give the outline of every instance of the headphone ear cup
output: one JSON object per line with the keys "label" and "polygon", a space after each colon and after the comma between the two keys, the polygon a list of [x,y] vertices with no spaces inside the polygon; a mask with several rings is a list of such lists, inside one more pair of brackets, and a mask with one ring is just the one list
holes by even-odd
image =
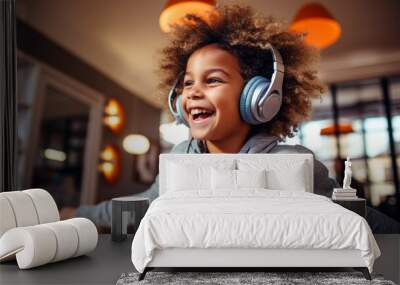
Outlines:
{"label": "headphone ear cup", "polygon": [[[262,123],[253,115],[252,110],[251,102],[253,101],[253,96],[256,96],[255,91],[261,84],[266,85],[263,89],[258,95],[263,94],[263,91],[267,90],[271,81],[262,76],[255,76],[250,79],[246,84],[242,91],[239,104],[240,112],[242,119],[246,122],[252,125],[257,125]],[[257,102],[258,100],[254,101]]]}
{"label": "headphone ear cup", "polygon": [[279,93],[275,92],[270,93],[263,103],[262,111],[262,116],[264,120],[264,122],[267,122],[271,120],[276,116],[280,109],[282,104],[282,97]]}
{"label": "headphone ear cup", "polygon": [[182,95],[180,95],[177,97],[176,104],[176,108],[177,112],[176,113],[176,117],[177,121],[182,123],[189,127],[188,123],[185,118],[184,113],[182,101]]}

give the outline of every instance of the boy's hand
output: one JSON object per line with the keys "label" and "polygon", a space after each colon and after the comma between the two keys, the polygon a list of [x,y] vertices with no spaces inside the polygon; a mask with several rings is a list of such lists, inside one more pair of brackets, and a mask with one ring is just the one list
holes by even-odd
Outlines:
{"label": "boy's hand", "polygon": [[63,220],[73,218],[76,216],[76,208],[72,207],[63,207],[60,211],[60,219]]}

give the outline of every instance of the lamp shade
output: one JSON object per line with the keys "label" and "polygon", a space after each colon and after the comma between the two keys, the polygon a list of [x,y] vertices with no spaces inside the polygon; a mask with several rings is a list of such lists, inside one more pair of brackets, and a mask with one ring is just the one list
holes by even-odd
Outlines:
{"label": "lamp shade", "polygon": [[325,136],[334,135],[336,132],[336,128],[339,134],[346,134],[354,132],[352,125],[353,124],[347,123],[342,123],[338,125],[334,124],[333,124],[323,128],[320,130],[320,134],[321,136]]}
{"label": "lamp shade", "polygon": [[203,19],[208,22],[210,18],[210,15],[214,12],[215,0],[194,0],[190,1],[186,0],[169,0],[162,11],[159,19],[159,23],[162,30],[167,33],[171,31],[171,26],[175,24],[185,24],[184,16],[188,14],[195,14]]}
{"label": "lamp shade", "polygon": [[321,5],[317,3],[309,3],[302,7],[296,15],[290,26],[290,30],[297,32],[302,32],[307,33],[305,40],[306,44],[321,49],[325,48],[335,43],[339,38],[341,34],[341,27],[340,25],[329,12],[328,10]]}

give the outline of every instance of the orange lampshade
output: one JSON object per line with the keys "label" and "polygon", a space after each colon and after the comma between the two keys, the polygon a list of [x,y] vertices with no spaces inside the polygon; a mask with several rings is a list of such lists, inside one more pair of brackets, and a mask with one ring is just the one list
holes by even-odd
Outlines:
{"label": "orange lampshade", "polygon": [[321,5],[317,3],[309,3],[302,7],[296,15],[290,26],[290,30],[297,32],[307,33],[305,40],[306,44],[313,46],[317,48],[322,49],[327,47],[335,43],[339,38],[341,34],[341,26],[325,8]]}
{"label": "orange lampshade", "polygon": [[[352,125],[353,124],[347,123],[342,123],[338,125],[338,130],[339,134],[346,134],[354,132]],[[336,132],[337,125],[333,124],[331,125],[330,125],[321,129],[319,134],[323,136],[334,135]]]}
{"label": "orange lampshade", "polygon": [[211,14],[215,12],[215,0],[169,0],[162,11],[159,19],[159,23],[162,31],[167,33],[171,31],[171,26],[175,24],[181,25],[186,23],[184,17],[188,14],[195,14],[203,19],[208,22],[209,22]]}

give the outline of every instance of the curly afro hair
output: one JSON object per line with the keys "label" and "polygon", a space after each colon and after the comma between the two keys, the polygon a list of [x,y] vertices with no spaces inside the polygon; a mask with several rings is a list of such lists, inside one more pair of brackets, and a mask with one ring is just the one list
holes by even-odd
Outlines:
{"label": "curly afro hair", "polygon": [[[283,141],[287,137],[293,137],[300,123],[309,117],[311,110],[311,100],[324,92],[325,88],[321,81],[317,78],[317,65],[319,57],[317,50],[306,45],[303,40],[304,34],[289,32],[285,24],[270,17],[266,17],[255,14],[251,7],[240,4],[217,6],[215,15],[211,15],[208,22],[194,15],[187,15],[187,25],[181,26],[175,25],[170,35],[171,39],[170,44],[162,50],[159,72],[162,78],[159,85],[161,93],[166,94],[181,72],[185,70],[188,59],[195,50],[210,44],[216,44],[221,48],[235,55],[239,61],[242,76],[246,83],[254,75],[270,76],[273,70],[271,53],[263,47],[268,43],[272,44],[281,54],[285,68],[282,106],[278,114],[269,122],[252,127],[252,133],[263,132],[277,136]],[[166,96],[163,101],[166,107]],[[183,89],[180,85],[178,92]]]}

